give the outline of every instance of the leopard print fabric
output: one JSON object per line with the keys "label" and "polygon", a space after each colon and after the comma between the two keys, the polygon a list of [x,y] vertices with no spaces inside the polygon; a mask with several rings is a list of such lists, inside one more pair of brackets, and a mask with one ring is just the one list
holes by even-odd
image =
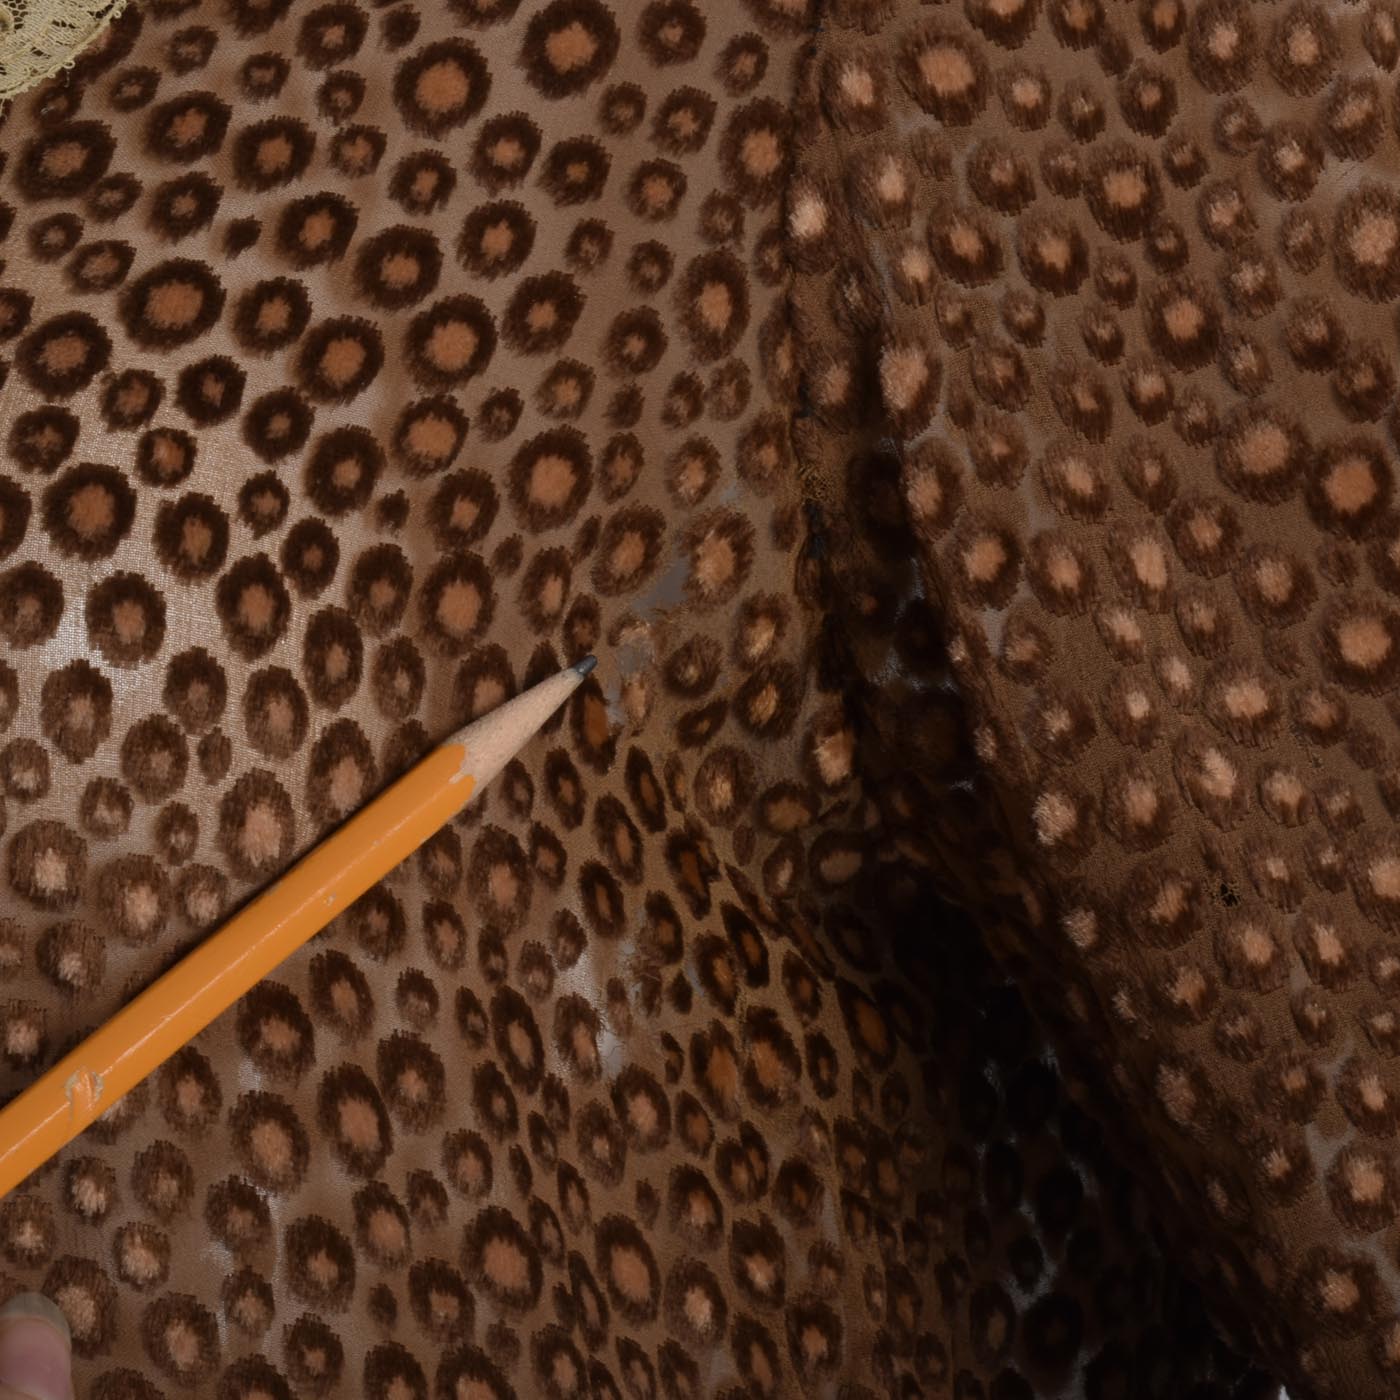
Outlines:
{"label": "leopard print fabric", "polygon": [[[1400,288],[1400,196],[1388,97],[1399,50],[1393,9],[1153,0],[1140,6],[972,1],[960,7],[833,5],[802,101],[823,136],[805,154],[788,199],[810,425],[800,439],[810,482],[839,504],[859,480],[884,543],[836,546],[852,597],[866,576],[890,589],[890,560],[915,556],[972,721],[981,790],[999,802],[1007,845],[966,846],[969,869],[985,849],[1019,875],[1019,908],[986,926],[1036,1004],[1119,1104],[1173,1218],[1191,1218],[1210,1241],[1194,1268],[1252,1317],[1255,1342],[1305,1395],[1393,1395],[1400,1373],[1395,992],[1400,901],[1394,693],[1400,670],[1394,455],[1395,295]],[[901,717],[874,685],[870,710],[887,732]]]}
{"label": "leopard print fabric", "polygon": [[[1368,1341],[1293,1347],[1318,1294],[1233,1310],[1219,1286],[1226,1223],[1248,1217],[1223,1175],[1224,1210],[1183,1184],[1208,1147],[1168,1126],[1165,1182],[1133,1129],[1118,1131],[1146,1030],[1143,978],[1109,984],[1111,910],[1075,912],[1073,873],[1102,893],[1121,871],[1095,876],[1089,846],[1062,880],[1059,856],[1026,842],[1017,796],[1031,793],[1007,691],[1057,664],[1033,648],[999,670],[973,625],[1008,607],[1019,573],[977,596],[949,587],[948,562],[978,552],[976,492],[996,497],[1010,558],[1040,558],[1014,512],[1045,509],[974,425],[1032,433],[1031,392],[1080,408],[1008,260],[963,265],[1014,234],[1003,159],[968,136],[1034,73],[1063,71],[1076,24],[1106,56],[1098,88],[1084,62],[1057,79],[1025,237],[1076,208],[1066,171],[1098,159],[1089,111],[1118,50],[1094,6],[938,11],[455,0],[445,5],[163,0],[132,7],[63,79],[14,104],[0,133],[0,1052],[12,1093],[439,736],[546,673],[595,649],[603,660],[570,707],[471,809],[0,1206],[4,1291],[38,1287],[71,1319],[82,1394],[375,1397],[1255,1397],[1276,1388],[1220,1341],[1213,1319],[1339,1394],[1378,1394]],[[1277,1287],[1334,1243],[1325,1216],[1281,1213]],[[1385,1282],[1337,1267],[1316,1285],[1340,1300],[1353,1284],[1375,1305]],[[1193,423],[1184,365],[1161,370],[1180,422]],[[971,74],[974,92],[940,108],[921,87]],[[1105,1074],[1085,1020],[1124,1066]],[[1087,328],[1092,299],[1053,300]],[[1040,636],[1013,608],[1005,637]]]}

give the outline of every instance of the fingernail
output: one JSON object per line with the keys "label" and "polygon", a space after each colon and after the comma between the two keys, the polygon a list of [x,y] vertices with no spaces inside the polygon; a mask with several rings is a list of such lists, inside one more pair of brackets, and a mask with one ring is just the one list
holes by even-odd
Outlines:
{"label": "fingernail", "polygon": [[20,1293],[0,1308],[0,1384],[34,1400],[72,1400],[71,1361],[71,1338],[68,1324],[61,1310],[48,1298],[36,1293]]}

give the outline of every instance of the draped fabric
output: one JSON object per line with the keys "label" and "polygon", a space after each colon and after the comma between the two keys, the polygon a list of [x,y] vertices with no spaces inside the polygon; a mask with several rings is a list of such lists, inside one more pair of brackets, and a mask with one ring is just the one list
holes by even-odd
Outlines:
{"label": "draped fabric", "polygon": [[66,72],[13,100],[0,127],[0,815],[0,1093],[12,1094],[450,729],[591,650],[598,671],[489,792],[0,1206],[0,1293],[42,1288],[70,1318],[83,1396],[668,1397],[1237,1398],[1386,1396],[1398,1388],[1400,849],[1393,693],[1400,676],[1400,551],[1391,430],[1400,242],[1394,91],[1400,19],[1390,8],[1176,1],[749,2],[150,0],[128,6]]}

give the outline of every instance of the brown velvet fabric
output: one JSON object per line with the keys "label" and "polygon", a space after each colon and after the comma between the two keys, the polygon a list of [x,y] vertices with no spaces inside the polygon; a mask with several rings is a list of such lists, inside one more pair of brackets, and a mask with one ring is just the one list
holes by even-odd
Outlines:
{"label": "brown velvet fabric", "polygon": [[1304,1395],[1384,1396],[1397,1363],[1393,1085],[1396,873],[1388,695],[1400,673],[1389,413],[1400,229],[1385,81],[1398,43],[1390,11],[1203,4],[732,5],[461,0],[445,5],[160,0],[131,9],[69,75],[12,105],[4,121],[0,530],[0,783],[4,796],[0,1043],[12,1092],[439,736],[567,660],[598,651],[595,678],[488,795],[0,1207],[4,1287],[44,1287],[71,1318],[85,1394],[465,1396],[1269,1396],[1277,1388],[1218,1338],[1217,1325]]}
{"label": "brown velvet fabric", "polygon": [[[1392,693],[1400,664],[1391,414],[1400,217],[1381,92],[1396,59],[1392,14],[1380,7],[1334,15],[1314,6],[969,6],[925,15],[837,6],[803,99],[829,130],[803,162],[788,201],[812,418],[800,441],[836,498],[863,479],[887,559],[914,555],[969,710],[979,777],[1002,811],[1013,908],[995,935],[1063,1046],[1080,1052],[1167,1190],[1170,1217],[1195,1220],[1209,1238],[1194,1266],[1251,1318],[1257,1344],[1306,1394],[1392,1394],[1397,1367],[1394,1023],[1397,842]],[[873,672],[873,711],[889,707]]]}

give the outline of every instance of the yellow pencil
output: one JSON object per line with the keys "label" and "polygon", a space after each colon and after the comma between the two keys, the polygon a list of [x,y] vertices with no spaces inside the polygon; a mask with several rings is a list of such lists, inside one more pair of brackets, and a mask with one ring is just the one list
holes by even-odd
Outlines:
{"label": "yellow pencil", "polygon": [[284,875],[0,1111],[0,1197],[10,1191],[432,835],[505,766],[597,664],[591,656],[539,684],[452,736],[305,856]]}

